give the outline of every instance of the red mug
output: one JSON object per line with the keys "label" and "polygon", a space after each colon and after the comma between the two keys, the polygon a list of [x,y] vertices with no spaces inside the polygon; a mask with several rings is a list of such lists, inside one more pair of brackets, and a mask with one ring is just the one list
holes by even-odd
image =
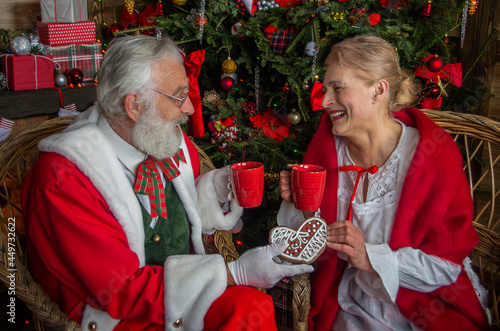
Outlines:
{"label": "red mug", "polygon": [[234,193],[238,204],[242,207],[247,208],[257,207],[262,203],[264,188],[264,165],[259,162],[249,161],[251,162],[240,162],[230,166]]}
{"label": "red mug", "polygon": [[303,211],[317,211],[322,201],[326,180],[326,169],[320,166],[309,164],[300,164],[292,166],[291,177],[292,197],[296,208]]}

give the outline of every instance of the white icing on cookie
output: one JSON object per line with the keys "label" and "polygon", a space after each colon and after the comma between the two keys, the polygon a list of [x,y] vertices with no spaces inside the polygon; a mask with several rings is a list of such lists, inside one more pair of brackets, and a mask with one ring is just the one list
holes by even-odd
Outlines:
{"label": "white icing on cookie", "polygon": [[271,229],[269,239],[271,243],[286,241],[290,244],[285,251],[279,256],[284,260],[293,263],[305,263],[310,264],[323,252],[326,246],[326,223],[323,219],[314,217],[306,220],[297,231],[288,227],[278,226]]}

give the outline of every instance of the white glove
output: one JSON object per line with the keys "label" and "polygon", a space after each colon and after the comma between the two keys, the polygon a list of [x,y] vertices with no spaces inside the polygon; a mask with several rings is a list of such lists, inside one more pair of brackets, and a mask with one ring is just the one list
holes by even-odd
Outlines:
{"label": "white glove", "polygon": [[282,242],[261,247],[255,248],[245,252],[238,260],[227,264],[236,285],[245,285],[266,288],[271,288],[284,277],[291,277],[299,274],[310,273],[315,269],[310,265],[304,264],[279,264],[272,260],[284,251],[288,246],[287,242]]}
{"label": "white glove", "polygon": [[221,202],[228,202],[231,198],[232,186],[230,180],[230,165],[222,168],[215,170],[215,174],[213,178],[213,182],[218,199]]}

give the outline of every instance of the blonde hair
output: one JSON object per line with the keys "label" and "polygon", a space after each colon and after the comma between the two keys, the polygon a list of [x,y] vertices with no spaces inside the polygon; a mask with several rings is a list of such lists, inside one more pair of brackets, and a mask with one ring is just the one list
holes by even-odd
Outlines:
{"label": "blonde hair", "polygon": [[416,100],[418,89],[414,81],[400,66],[398,57],[393,46],[378,36],[370,35],[362,35],[354,37],[348,38],[334,45],[325,61],[325,66],[329,66],[336,63],[343,67],[348,67],[357,71],[363,80],[364,78],[370,86],[381,79],[387,80],[389,84],[388,102],[388,106],[390,113],[396,111],[411,104]]}

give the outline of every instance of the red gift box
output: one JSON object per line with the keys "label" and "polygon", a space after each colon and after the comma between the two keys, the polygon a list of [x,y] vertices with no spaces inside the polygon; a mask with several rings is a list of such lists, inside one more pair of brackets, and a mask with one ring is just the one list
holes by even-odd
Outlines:
{"label": "red gift box", "polygon": [[59,46],[50,46],[49,48],[53,58],[55,66],[60,65],[59,71],[64,74],[68,69],[77,68],[83,72],[83,81],[89,81],[94,79],[94,77],[98,70],[103,57],[102,49],[102,45],[98,43],[92,43],[88,44],[75,44]]}
{"label": "red gift box", "polygon": [[74,23],[44,23],[37,21],[37,28],[41,43],[44,44],[53,46],[60,45],[74,44],[89,43],[96,43],[96,33],[95,22],[89,21]]}
{"label": "red gift box", "polygon": [[54,87],[54,73],[52,57],[51,55],[34,55],[18,56],[8,54],[10,55],[2,55],[2,64],[3,72],[7,79],[7,88],[14,91],[33,90]]}

